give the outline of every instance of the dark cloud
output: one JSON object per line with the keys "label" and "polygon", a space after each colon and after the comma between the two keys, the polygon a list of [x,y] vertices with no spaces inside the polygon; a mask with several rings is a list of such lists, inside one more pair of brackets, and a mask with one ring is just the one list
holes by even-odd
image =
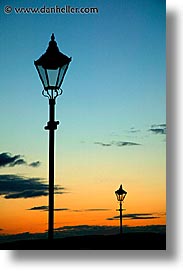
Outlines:
{"label": "dark cloud", "polygon": [[118,142],[114,142],[112,143],[119,147],[124,146],[137,146],[142,144],[132,142],[124,141],[116,141]]}
{"label": "dark cloud", "polygon": [[26,161],[20,156],[22,155],[14,155],[14,157],[11,153],[5,152],[0,154],[0,167],[7,167],[5,166],[13,167],[17,165],[22,165],[26,164]]}
{"label": "dark cloud", "polygon": [[47,191],[39,190],[25,190],[25,191],[14,193],[10,193],[4,196],[5,199],[12,199],[25,198],[38,197],[43,196],[47,196],[48,194],[48,192]]}
{"label": "dark cloud", "polygon": [[[14,175],[0,175],[0,196],[4,196],[4,198],[9,199],[23,198],[27,198],[43,196],[47,196],[48,194],[48,184],[46,184],[44,179],[40,178],[27,178],[22,176]],[[55,187],[55,193],[60,194],[62,194],[61,190],[65,188],[61,187],[58,187],[56,184]]]}
{"label": "dark cloud", "polygon": [[66,208],[55,208],[54,211],[68,211],[70,209]]}
{"label": "dark cloud", "polygon": [[166,129],[157,128],[153,128],[148,130],[156,134],[166,134]]}
{"label": "dark cloud", "polygon": [[3,167],[12,167],[20,165],[27,165],[33,167],[37,167],[41,165],[40,161],[36,161],[29,164],[27,164],[27,161],[20,155],[12,155],[12,154],[8,152],[5,152],[0,154],[0,168]]}
{"label": "dark cloud", "polygon": [[166,126],[166,124],[153,124],[153,126],[152,124],[150,128],[151,129],[147,130],[155,134],[160,134],[163,135],[161,134],[165,135],[167,131]]}
{"label": "dark cloud", "polygon": [[48,210],[48,206],[37,206],[27,209],[28,210],[41,211],[47,211]]}
{"label": "dark cloud", "polygon": [[[48,206],[36,206],[28,209],[27,210],[42,211],[48,211]],[[54,211],[66,211],[70,209],[67,208],[55,208]]]}
{"label": "dark cloud", "polygon": [[151,219],[160,218],[157,216],[153,216],[153,214],[151,213],[143,213],[139,214],[124,214],[123,217],[125,219]]}
{"label": "dark cloud", "polygon": [[27,163],[24,159],[20,158],[18,159],[14,162],[9,165],[9,166],[13,167],[19,165],[26,165]]}
{"label": "dark cloud", "polygon": [[92,235],[97,234],[95,235],[104,234],[114,234],[118,233],[119,229],[119,227],[117,226],[102,226],[94,225],[96,226],[82,225],[78,225],[76,226],[67,226],[59,227],[54,229],[55,233],[61,233],[65,235],[66,236],[72,236],[76,235],[80,236],[85,235]]}
{"label": "dark cloud", "polygon": [[[154,219],[159,218],[158,216],[154,216],[154,214],[152,213],[137,213],[133,214],[123,214],[123,219],[130,219],[134,220],[141,219]],[[117,220],[121,217],[119,215],[117,216],[115,216],[111,218],[107,218],[107,220]]]}
{"label": "dark cloud", "polygon": [[113,141],[109,143],[98,142],[94,142],[94,144],[96,144],[106,147],[112,146],[112,145],[120,147],[125,146],[136,146],[141,145],[141,144],[133,142],[127,141]]}
{"label": "dark cloud", "polygon": [[115,216],[111,217],[105,219],[107,220],[117,220],[121,217],[119,216]]}
{"label": "dark cloud", "polygon": [[31,163],[28,165],[35,168],[40,166],[41,164],[41,162],[40,161],[36,161]]}
{"label": "dark cloud", "polygon": [[155,124],[151,125],[151,127],[156,128],[157,127],[161,127],[166,128],[166,123],[161,123],[163,124]]}

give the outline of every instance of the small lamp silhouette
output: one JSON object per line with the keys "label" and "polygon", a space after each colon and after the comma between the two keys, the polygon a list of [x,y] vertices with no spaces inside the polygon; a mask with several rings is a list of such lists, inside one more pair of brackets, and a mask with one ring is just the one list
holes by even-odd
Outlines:
{"label": "small lamp silhouette", "polygon": [[62,84],[71,59],[59,51],[57,44],[55,40],[54,34],[51,35],[51,40],[48,47],[46,51],[38,60],[34,61],[34,64],[37,70],[42,83],[44,88],[42,92],[43,96],[47,97],[49,100],[49,121],[45,127],[45,130],[49,130],[49,202],[48,233],[48,237],[51,241],[53,239],[54,219],[54,132],[57,128],[59,121],[55,121],[55,99],[62,94],[61,84]]}
{"label": "small lamp silhouette", "polygon": [[126,191],[122,189],[122,185],[119,186],[121,187],[117,190],[115,192],[117,199],[120,203],[120,210],[119,208],[120,214],[120,234],[122,234],[122,209],[123,211],[122,207],[122,203],[124,200],[127,194],[127,193]]}

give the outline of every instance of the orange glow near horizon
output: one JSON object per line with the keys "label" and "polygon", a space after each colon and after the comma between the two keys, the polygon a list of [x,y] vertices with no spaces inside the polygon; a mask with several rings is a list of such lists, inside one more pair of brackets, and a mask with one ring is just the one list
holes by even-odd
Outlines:
{"label": "orange glow near horizon", "polygon": [[[98,156],[92,151],[87,151],[88,154],[84,159],[82,155],[73,160],[69,161],[69,157],[62,154],[62,158],[57,159],[57,165],[55,173],[55,185],[63,187],[63,194],[55,194],[55,208],[66,209],[61,211],[55,211],[54,228],[66,226],[88,225],[109,226],[119,226],[119,219],[113,217],[120,214],[115,210],[120,208],[115,195],[115,191],[122,185],[127,194],[123,204],[123,215],[136,214],[149,214],[149,216],[139,217],[123,218],[123,226],[166,225],[166,189],[165,166],[164,154],[160,151],[158,151],[159,156],[155,156],[153,149],[149,152],[141,149],[140,156],[138,151],[131,151],[118,155],[115,151],[111,153],[110,158],[113,153],[117,154],[115,159],[114,155],[112,159],[115,162],[111,164],[111,160],[106,151],[97,152]],[[40,210],[28,210],[35,207],[48,206],[48,197],[44,196],[43,197],[14,199],[6,199],[0,196],[1,209],[0,224],[1,234],[15,234],[24,232],[37,233],[46,232],[48,228],[48,211]],[[30,178],[35,177],[46,179],[45,175],[46,165],[34,172],[34,177],[32,174],[28,175],[26,168],[23,174]],[[147,156],[147,152],[151,156],[150,161]]]}
{"label": "orange glow near horizon", "polygon": [[[65,208],[68,210],[59,211],[55,211],[55,220],[54,227],[56,228],[66,226],[91,225],[119,226],[119,219],[111,220],[109,219],[119,215],[118,208],[119,210],[119,205],[116,199],[114,192],[118,186],[114,185],[113,188],[109,185],[106,184],[105,188],[105,192],[101,192],[104,190],[104,185],[102,184],[97,187],[90,185],[83,187],[81,192],[76,188],[71,192],[60,195],[55,195],[55,208]],[[11,200],[1,198],[2,211],[0,227],[2,228],[1,234],[13,234],[25,232],[35,233],[47,231],[48,221],[48,211],[31,210],[27,210],[36,206],[46,206],[48,202],[48,197],[39,197],[41,198],[27,199],[21,199]],[[166,224],[165,204],[166,204],[165,192],[164,188],[160,188],[154,185],[146,188],[141,184],[137,187],[132,184],[125,184],[124,189],[128,192],[123,205],[124,210],[122,215],[131,214],[153,214],[149,219],[135,219],[123,218],[123,226],[129,226],[163,225]]]}

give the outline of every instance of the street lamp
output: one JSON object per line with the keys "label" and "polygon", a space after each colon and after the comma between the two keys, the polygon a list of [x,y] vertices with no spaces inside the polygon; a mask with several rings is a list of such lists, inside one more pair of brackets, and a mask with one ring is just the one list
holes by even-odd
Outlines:
{"label": "street lamp", "polygon": [[122,207],[122,203],[124,200],[127,194],[127,193],[126,191],[122,189],[122,185],[119,186],[121,187],[117,190],[115,192],[117,199],[120,203],[120,210],[119,208],[120,214],[120,234],[122,234],[122,209],[123,211]]}
{"label": "street lamp", "polygon": [[59,51],[57,44],[55,40],[54,34],[51,35],[51,40],[48,47],[46,51],[38,60],[34,61],[34,64],[37,70],[42,83],[44,88],[42,92],[43,96],[48,97],[49,101],[49,120],[46,127],[45,125],[45,130],[49,130],[49,206],[48,227],[48,239],[51,240],[53,239],[54,219],[54,132],[57,128],[59,121],[55,121],[55,108],[56,98],[61,95],[63,91],[62,92],[61,86],[62,84],[71,59]]}

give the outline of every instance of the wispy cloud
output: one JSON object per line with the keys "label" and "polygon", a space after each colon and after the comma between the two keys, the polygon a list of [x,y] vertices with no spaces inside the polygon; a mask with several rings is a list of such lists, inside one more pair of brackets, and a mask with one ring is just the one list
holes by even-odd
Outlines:
{"label": "wispy cloud", "polygon": [[11,153],[7,152],[2,152],[4,153],[0,153],[0,168],[5,167],[13,167],[23,165],[31,166],[32,167],[36,167],[40,166],[41,162],[39,161],[35,161],[29,164],[27,162],[24,157],[19,154],[17,155],[12,155]]}
{"label": "wispy cloud", "polygon": [[[48,184],[46,184],[44,179],[40,178],[29,178],[21,176],[10,174],[12,175],[0,175],[0,196],[2,196],[6,199],[7,199],[30,198],[43,196],[47,196],[48,194]],[[62,194],[64,188],[59,186],[55,185],[55,193],[60,194]]]}
{"label": "wispy cloud", "polygon": [[166,124],[155,124],[151,125],[150,129],[147,130],[151,132],[153,132],[151,133],[165,135],[167,131],[166,126]]}
{"label": "wispy cloud", "polygon": [[113,142],[113,144],[119,147],[126,146],[136,146],[141,145],[141,144],[133,142],[125,141],[116,141],[118,142]]}
{"label": "wispy cloud", "polygon": [[93,143],[99,145],[106,147],[112,146],[113,145],[118,147],[129,146],[137,146],[142,144],[134,142],[128,141],[111,141],[110,143],[96,142]]}
{"label": "wispy cloud", "polygon": [[[26,210],[40,211],[48,211],[49,207],[48,209],[48,206],[37,206],[33,207]],[[55,208],[54,211],[66,211],[70,209],[67,208]]]}
{"label": "wispy cloud", "polygon": [[97,211],[95,212],[100,211],[108,211],[112,209],[98,208],[91,208],[89,209],[75,209],[70,211],[75,212],[94,212]]}
{"label": "wispy cloud", "polygon": [[[123,219],[139,220],[140,218],[141,220],[144,219],[142,220],[149,219],[155,219],[160,217],[156,215],[155,217],[154,214],[155,213],[133,213],[131,214],[123,214]],[[120,218],[119,214],[118,216],[110,217],[112,218],[107,218],[107,220],[118,220]]]}
{"label": "wispy cloud", "polygon": [[40,166],[41,164],[41,162],[40,161],[36,161],[31,163],[28,165],[35,168]]}
{"label": "wispy cloud", "polygon": [[106,147],[112,146],[112,143],[108,143],[98,142],[94,142],[94,144],[100,145]]}
{"label": "wispy cloud", "polygon": [[48,206],[37,206],[33,207],[26,210],[40,211],[48,211]]}
{"label": "wispy cloud", "polygon": [[140,130],[133,127],[131,127],[129,131],[128,129],[128,132],[133,134],[136,133],[140,132]]}

